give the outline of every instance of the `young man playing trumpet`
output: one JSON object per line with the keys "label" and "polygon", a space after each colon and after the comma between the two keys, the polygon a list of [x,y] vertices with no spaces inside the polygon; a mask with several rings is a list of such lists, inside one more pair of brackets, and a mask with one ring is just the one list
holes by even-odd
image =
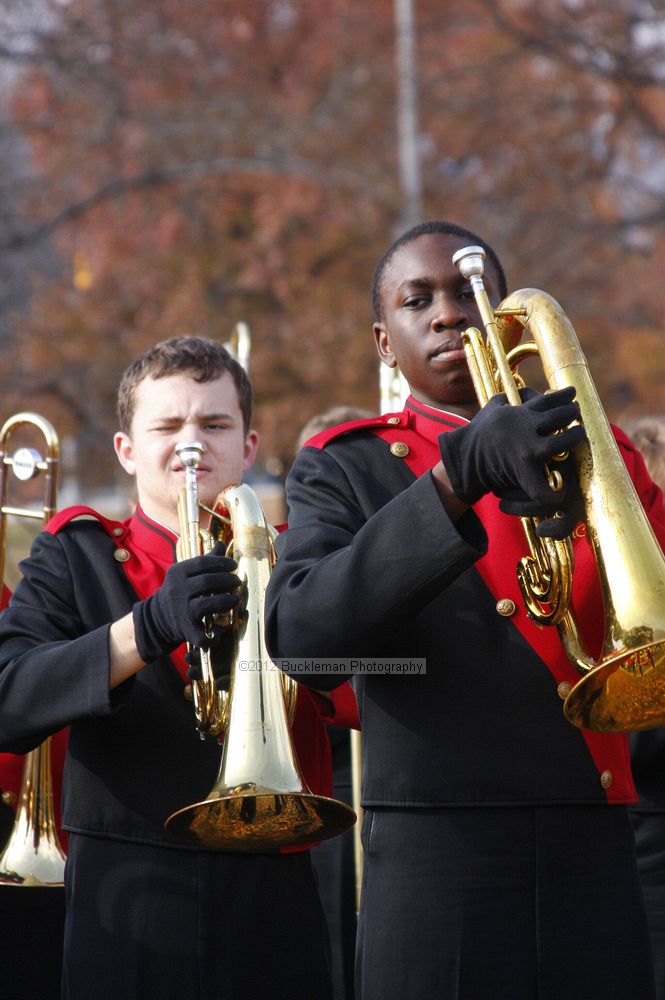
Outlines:
{"label": "young man playing trumpet", "polygon": [[[382,362],[401,369],[412,391],[403,411],[345,425],[314,437],[297,457],[287,483],[290,528],[278,539],[278,561],[268,589],[266,635],[272,656],[366,660],[367,666],[354,679],[363,730],[364,867],[356,974],[356,1000],[604,1000],[608,997],[654,996],[648,937],[625,804],[635,799],[625,736],[581,731],[563,717],[563,699],[579,678],[554,628],[544,628],[527,616],[514,569],[526,550],[519,515],[538,517],[540,536],[574,535],[576,569],[573,604],[585,636],[595,649],[602,639],[602,604],[591,552],[578,521],[581,507],[573,461],[556,457],[584,441],[584,429],[570,424],[580,414],[571,388],[544,395],[522,389],[522,405],[510,406],[502,394],[480,409],[460,336],[465,329],[483,326],[470,283],[452,262],[453,254],[471,244],[485,247],[487,290],[495,307],[507,291],[497,254],[478,236],[449,223],[432,222],[413,228],[390,247],[377,266],[374,284],[374,335]],[[623,436],[620,451],[643,499],[654,496],[642,459]],[[418,676],[371,670],[372,657],[379,662],[420,660],[426,669]],[[302,676],[304,683],[333,688],[345,675],[325,676]],[[661,505],[647,507],[654,526],[665,540],[665,515]],[[555,492],[546,465],[559,470],[562,488]]]}
{"label": "young man playing trumpet", "polygon": [[[119,462],[135,483],[138,504],[132,517],[114,522],[86,508],[72,508],[57,515],[39,536],[22,568],[23,578],[0,625],[0,749],[24,753],[54,731],[71,726],[64,782],[64,827],[69,831],[63,995],[66,1000],[143,1000],[151,996],[181,1000],[269,997],[308,1000],[330,997],[325,925],[307,850],[253,854],[208,851],[184,847],[163,828],[166,818],[179,808],[204,799],[215,782],[221,753],[215,740],[200,741],[195,729],[184,643],[214,645],[216,638],[203,635],[203,616],[226,612],[235,605],[238,581],[233,560],[214,552],[176,563],[177,500],[185,475],[176,451],[177,443],[200,441],[204,450],[197,473],[199,500],[210,507],[222,489],[238,483],[254,459],[259,438],[251,426],[251,386],[241,366],[217,342],[183,336],[160,343],[136,360],[125,372],[118,393],[119,427],[113,443]],[[312,790],[330,794],[330,749],[322,720],[328,704],[309,691],[298,699],[292,730],[305,777]]]}

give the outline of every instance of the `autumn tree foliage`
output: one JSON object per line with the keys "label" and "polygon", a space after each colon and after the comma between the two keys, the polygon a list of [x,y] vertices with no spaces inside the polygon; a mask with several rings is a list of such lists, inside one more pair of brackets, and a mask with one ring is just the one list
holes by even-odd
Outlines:
{"label": "autumn tree foliage", "polygon": [[[367,291],[374,262],[403,225],[395,126],[395,16],[389,0],[223,0],[59,0],[32,0],[21,24],[5,23],[5,127],[19,153],[0,188],[0,204],[11,204],[0,239],[1,260],[29,259],[30,296],[6,318],[0,371],[5,413],[30,403],[79,441],[81,483],[113,475],[109,444],[114,425],[113,400],[119,372],[136,353],[161,338],[188,331],[225,340],[238,320],[248,323],[253,334],[251,363],[263,457],[288,464],[299,428],[313,414],[337,402],[377,408],[379,387]],[[417,45],[418,123],[424,217],[447,218],[483,232],[504,258],[512,287],[544,287],[561,302],[576,326],[611,417],[631,409],[662,409],[662,250],[665,243],[665,158],[664,37],[657,2],[580,0],[462,0],[456,5],[414,0]]]}

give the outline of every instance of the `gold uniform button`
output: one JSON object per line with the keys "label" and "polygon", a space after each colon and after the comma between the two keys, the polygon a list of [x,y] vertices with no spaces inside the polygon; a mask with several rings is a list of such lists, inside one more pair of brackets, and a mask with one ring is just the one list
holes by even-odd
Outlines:
{"label": "gold uniform button", "polygon": [[604,770],[600,776],[600,782],[603,789],[607,790],[611,785],[613,780],[613,776],[610,770]]}
{"label": "gold uniform button", "polygon": [[515,602],[511,599],[505,598],[507,599],[500,599],[496,605],[496,610],[499,615],[503,617],[510,617],[515,613],[516,609]]}
{"label": "gold uniform button", "polygon": [[397,416],[392,416],[388,418],[387,417],[386,423],[391,424],[400,424],[401,420],[401,418]]}
{"label": "gold uniform button", "polygon": [[16,804],[17,800],[17,794],[12,791],[4,791],[2,794],[2,801],[5,805],[12,806]]}
{"label": "gold uniform button", "polygon": [[563,681],[558,684],[557,689],[557,693],[559,697],[563,700],[567,698],[572,688],[571,683],[567,681]]}
{"label": "gold uniform button", "polygon": [[410,449],[404,442],[397,441],[390,444],[390,451],[394,456],[402,458],[406,457],[409,453]]}
{"label": "gold uniform button", "polygon": [[183,694],[186,700],[191,701],[193,700],[193,696],[192,687],[190,683],[183,688]]}
{"label": "gold uniform button", "polygon": [[118,562],[122,563],[127,562],[130,558],[130,553],[127,549],[123,548],[119,548],[114,551],[114,557]]}
{"label": "gold uniform button", "polygon": [[113,536],[118,537],[122,536],[124,532],[124,529],[120,527],[115,527],[112,532]]}

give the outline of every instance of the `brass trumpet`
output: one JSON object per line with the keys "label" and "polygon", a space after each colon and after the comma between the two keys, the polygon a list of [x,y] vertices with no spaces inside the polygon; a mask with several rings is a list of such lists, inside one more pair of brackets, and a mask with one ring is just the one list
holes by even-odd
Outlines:
{"label": "brass trumpet", "polygon": [[[584,504],[587,532],[597,564],[605,611],[605,641],[598,661],[585,651],[570,604],[573,568],[572,547],[568,539],[561,543],[537,538],[533,524],[525,525],[531,553],[518,566],[519,582],[529,614],[543,624],[556,624],[568,657],[583,676],[565,699],[564,714],[574,725],[600,731],[626,731],[652,728],[665,724],[665,559],[619,452],[576,335],[566,314],[552,297],[536,289],[523,289],[510,294],[494,311],[482,282],[485,253],[481,247],[467,247],[457,252],[452,259],[472,285],[487,337],[486,343],[474,327],[462,334],[467,359],[481,406],[495,392],[505,392],[510,404],[520,404],[516,368],[523,358],[538,353],[551,390],[573,385],[588,439],[573,454]],[[531,333],[534,342],[518,345],[524,328]]]}
{"label": "brass trumpet", "polygon": [[[196,471],[203,452],[203,445],[197,442],[176,445],[176,451],[185,471],[185,485],[178,497],[179,538],[176,547],[176,556],[179,561],[210,552],[216,543],[215,526],[220,522],[212,520],[209,528],[203,528],[200,523],[200,512]],[[202,740],[209,735],[218,737],[226,726],[225,693],[216,689],[209,648],[201,647],[198,651],[200,657],[202,680],[192,680],[191,689],[197,729]],[[207,623],[206,629],[211,628],[213,623]]]}
{"label": "brass trumpet", "polygon": [[[44,524],[56,513],[59,443],[55,430],[49,422],[37,414],[21,412],[8,419],[0,431],[0,475],[1,479],[0,538],[0,580],[4,580],[7,540],[7,518],[11,516],[36,520]],[[65,854],[60,844],[54,817],[50,746],[49,737],[39,747],[25,755],[21,785],[14,824],[8,841],[0,857],[0,886],[55,887],[64,884]],[[28,480],[44,474],[44,497],[41,511],[9,505],[9,469],[19,480]],[[36,427],[45,439],[45,459],[34,448],[20,448],[12,455],[8,454],[8,442],[13,432],[24,426]]]}
{"label": "brass trumpet", "polygon": [[[264,595],[275,558],[272,534],[256,494],[245,484],[225,489],[212,507],[210,541],[225,540],[228,554],[236,560],[241,583],[240,602],[220,626],[231,629],[230,689],[226,698],[216,691],[211,663],[202,668],[204,679],[198,699],[205,713],[209,702],[214,706],[204,728],[223,741],[223,753],[217,781],[206,799],[174,812],[166,821],[166,828],[180,839],[194,846],[223,850],[257,852],[323,840],[343,832],[355,822],[355,812],[344,803],[312,793],[306,785],[297,760],[289,727],[287,701],[294,709],[297,686],[269,660],[264,639]],[[178,446],[178,453],[185,468],[191,467],[190,496],[180,506],[195,505],[196,469],[203,447],[196,443]],[[186,525],[192,526],[195,514],[191,508]],[[201,710],[194,705],[198,723]],[[205,628],[216,627],[212,621]]]}

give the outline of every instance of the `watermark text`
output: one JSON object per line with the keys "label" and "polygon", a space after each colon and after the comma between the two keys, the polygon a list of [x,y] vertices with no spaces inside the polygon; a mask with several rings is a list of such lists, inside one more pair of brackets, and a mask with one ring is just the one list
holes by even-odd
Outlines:
{"label": "watermark text", "polygon": [[274,665],[290,675],[335,674],[351,675],[362,674],[371,675],[375,674],[384,675],[426,675],[426,658],[381,658],[377,657],[321,658],[300,657],[302,658],[276,658],[272,660],[239,660],[237,666],[240,671],[255,672],[271,669]]}

